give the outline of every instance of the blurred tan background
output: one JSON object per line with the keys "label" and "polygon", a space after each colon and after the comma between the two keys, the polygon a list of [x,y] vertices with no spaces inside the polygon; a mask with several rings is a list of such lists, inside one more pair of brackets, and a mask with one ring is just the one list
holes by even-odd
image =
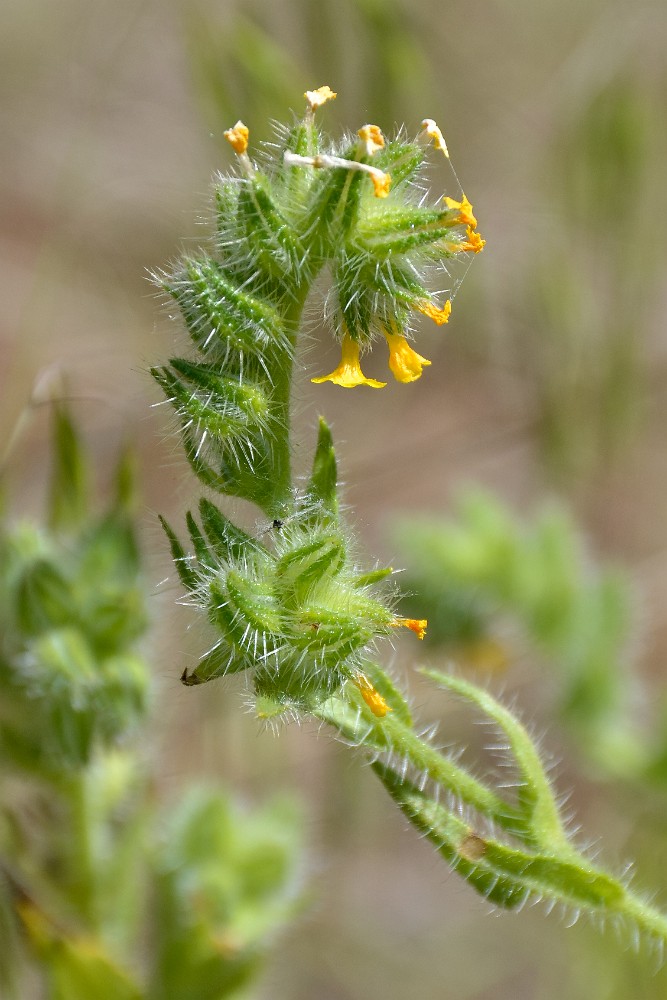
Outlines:
{"label": "blurred tan background", "polygon": [[[257,139],[271,137],[267,122],[301,107],[303,89],[329,83],[340,95],[322,119],[331,130],[375,122],[388,134],[403,120],[411,134],[426,115],[439,121],[487,244],[460,289],[449,327],[420,331],[417,348],[434,362],[419,382],[376,392],[310,385],[304,372],[297,391],[299,437],[307,461],[318,411],[332,421],[348,500],[371,555],[394,560],[387,528],[393,516],[419,510],[445,513],[462,482],[488,485],[522,514],[553,494],[570,502],[594,553],[618,559],[637,583],[637,626],[631,665],[645,692],[635,709],[650,721],[651,694],[663,688],[667,644],[667,453],[664,440],[667,411],[667,188],[663,180],[667,149],[667,6],[661,2],[471,0],[438,4],[431,0],[279,0],[274,4],[204,0],[4,1],[0,36],[2,160],[0,258],[0,439],[15,487],[11,502],[20,512],[38,512],[48,458],[46,408],[27,405],[66,391],[103,468],[122,438],[132,437],[141,453],[148,585],[155,591],[150,654],[158,683],[156,726],[147,743],[168,796],[197,774],[216,776],[252,800],[279,786],[303,792],[308,820],[304,881],[311,903],[280,945],[261,994],[273,1000],[321,1000],[634,998],[667,996],[667,977],[607,933],[545,917],[539,906],[515,916],[496,916],[412,834],[361,763],[318,733],[289,728],[276,739],[243,711],[242,681],[186,690],[177,681],[208,641],[177,597],[155,511],[175,522],[200,490],[187,468],[145,369],[171,354],[179,334],[155,299],[147,274],[205,237],[210,177],[231,163],[222,132],[241,116]],[[637,884],[659,888],[658,901],[667,901],[664,797],[604,785],[587,776],[549,716],[549,684],[531,664],[517,663],[500,679],[561,761],[559,783],[575,790],[572,803],[583,828],[612,868],[637,858]],[[329,371],[339,352],[324,333],[303,357],[310,374]],[[423,715],[443,717],[443,740],[466,739],[466,724],[451,705],[430,703]],[[456,190],[445,168],[431,178],[435,193]],[[386,362],[380,349],[364,364],[367,374],[379,377]],[[400,650],[396,668],[409,670],[414,647]],[[408,679],[418,705],[420,685]]]}

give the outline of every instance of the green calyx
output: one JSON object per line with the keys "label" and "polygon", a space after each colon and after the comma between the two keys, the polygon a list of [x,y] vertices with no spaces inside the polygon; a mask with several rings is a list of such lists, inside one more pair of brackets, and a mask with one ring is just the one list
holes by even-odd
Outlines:
{"label": "green calyx", "polygon": [[193,601],[202,607],[220,638],[194,671],[182,677],[186,685],[199,684],[231,672],[250,670],[256,693],[286,707],[326,698],[359,672],[364,655],[378,637],[386,635],[394,617],[384,601],[375,595],[378,583],[373,573],[364,575],[349,557],[347,540],[320,501],[314,504],[308,496],[285,521],[277,521],[257,538],[237,529],[208,499],[201,502],[199,511],[200,527],[192,516],[188,520],[193,555],[188,555],[170,528],[165,524],[179,574]]}

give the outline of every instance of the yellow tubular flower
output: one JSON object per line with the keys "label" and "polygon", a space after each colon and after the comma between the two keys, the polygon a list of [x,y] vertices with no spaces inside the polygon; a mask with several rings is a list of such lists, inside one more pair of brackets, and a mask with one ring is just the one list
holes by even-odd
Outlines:
{"label": "yellow tubular flower", "polygon": [[385,336],[390,350],[389,367],[398,382],[407,383],[414,381],[420,377],[424,366],[429,366],[431,362],[415,352],[403,336],[385,331]]}
{"label": "yellow tubular flower", "polygon": [[376,717],[384,717],[387,713],[392,711],[392,709],[366,676],[361,673],[353,682],[360,692],[365,702]]}
{"label": "yellow tubular flower", "polygon": [[477,226],[477,221],[473,213],[473,206],[463,193],[460,203],[448,197],[443,198],[448,209],[459,209],[459,214],[457,222],[464,225],[469,226],[474,230]]}
{"label": "yellow tubular flower", "polygon": [[376,152],[385,147],[385,141],[379,126],[368,124],[358,130],[358,136],[365,145],[365,151],[368,156],[372,156]]}
{"label": "yellow tubular flower", "polygon": [[448,323],[451,314],[452,308],[451,300],[448,299],[442,308],[439,308],[434,304],[427,300],[422,300],[415,303],[414,306],[419,312],[431,319],[439,326]]}
{"label": "yellow tubular flower", "polygon": [[350,388],[362,385],[367,385],[374,388],[384,387],[386,383],[366,378],[361,370],[359,352],[359,345],[351,338],[349,334],[345,332],[342,342],[342,358],[338,367],[328,375],[311,379],[312,382],[318,384],[330,381],[343,387]]}
{"label": "yellow tubular flower", "polygon": [[393,628],[409,628],[411,632],[414,632],[418,639],[423,639],[426,634],[426,627],[429,621],[425,618],[396,618],[388,624],[395,626]]}
{"label": "yellow tubular flower", "polygon": [[428,624],[427,620],[420,620],[404,618],[395,618],[390,624],[394,627],[405,627],[411,630],[417,635],[418,639],[423,640],[425,635],[426,629]]}
{"label": "yellow tubular flower", "polygon": [[335,99],[337,97],[337,93],[333,92],[328,86],[325,85],[313,91],[306,91],[304,95],[308,102],[310,108],[312,112],[328,101]]}
{"label": "yellow tubular flower", "polygon": [[248,146],[249,129],[244,125],[242,121],[238,121],[233,128],[226,130],[223,134],[238,155],[245,154]]}

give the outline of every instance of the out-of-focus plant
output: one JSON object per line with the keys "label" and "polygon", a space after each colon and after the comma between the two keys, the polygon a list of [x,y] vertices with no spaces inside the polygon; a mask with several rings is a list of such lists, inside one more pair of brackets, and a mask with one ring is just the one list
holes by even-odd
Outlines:
{"label": "out-of-focus plant", "polygon": [[141,754],[130,747],[130,738],[146,720],[149,671],[136,646],[147,626],[133,513],[134,486],[130,453],[123,454],[115,473],[115,495],[108,510],[99,517],[90,509],[87,464],[76,432],[65,410],[54,408],[54,461],[47,528],[26,522],[0,525],[0,985],[3,997],[27,997],[26,970],[36,972],[53,1000],[183,1000],[213,1000],[240,995],[256,978],[270,935],[287,919],[294,905],[293,880],[296,851],[295,815],[284,802],[246,816],[222,792],[198,789],[163,816]]}
{"label": "out-of-focus plant", "polygon": [[[637,717],[638,693],[629,668],[633,599],[626,576],[616,567],[595,567],[583,550],[574,522],[562,506],[553,504],[541,510],[531,522],[519,521],[495,498],[478,490],[463,496],[453,518],[425,518],[400,522],[395,527],[396,542],[409,558],[410,568],[403,580],[404,592],[418,594],[419,606],[429,616],[428,644],[470,667],[494,671],[506,667],[511,656],[511,633],[546,661],[560,698],[560,713],[599,775],[628,780],[645,780],[659,787],[667,786],[667,715],[665,691],[659,696],[658,711],[648,726]],[[416,598],[408,596],[404,601],[408,614]]]}
{"label": "out-of-focus plant", "polygon": [[[212,130],[233,114],[258,123],[255,134],[258,139],[270,138],[270,120],[280,119],[293,94],[302,90],[315,73],[331,78],[344,78],[365,94],[367,111],[376,120],[392,121],[413,106],[427,73],[423,48],[418,42],[420,13],[402,0],[321,0],[316,4],[300,0],[282,6],[279,22],[299,24],[299,48],[272,23],[272,11],[265,6],[232,5],[217,11],[201,1],[188,4],[182,15],[195,90]],[[372,61],[364,58],[351,59],[353,53],[348,42],[354,32],[359,53],[373,52]]]}
{"label": "out-of-focus plant", "polygon": [[249,129],[240,121],[224,133],[237,155],[238,171],[216,180],[217,230],[206,249],[183,259],[172,272],[157,275],[158,284],[179,308],[195,351],[194,358],[176,357],[152,372],[176,414],[185,451],[193,470],[208,490],[254,503],[261,517],[254,532],[232,522],[207,496],[201,499],[197,518],[187,514],[188,547],[164,524],[181,584],[215,629],[217,641],[183,681],[188,687],[247,670],[258,718],[315,717],[363,752],[394,801],[456,871],[490,901],[510,909],[536,897],[634,925],[663,941],[667,936],[667,919],[620,880],[607,874],[577,849],[560,813],[557,796],[532,739],[516,716],[476,685],[428,670],[431,681],[464,699],[505,735],[507,761],[516,773],[516,789],[477,778],[455,755],[436,750],[414,725],[408,704],[380,660],[381,641],[403,627],[423,638],[427,621],[397,616],[386,582],[393,570],[359,566],[355,539],[340,512],[335,451],[329,428],[321,418],[310,476],[304,481],[293,473],[290,404],[303,307],[318,275],[328,270],[332,282],[327,311],[342,349],[342,361],[332,373],[312,379],[348,388],[385,386],[363,374],[359,357],[377,338],[387,341],[390,371],[401,384],[415,382],[429,363],[408,344],[411,316],[416,310],[442,325],[450,320],[451,300],[441,301],[433,286],[451,288],[451,262],[483,249],[472,205],[462,192],[429,205],[421,183],[427,143],[448,158],[447,146],[435,122],[426,118],[415,141],[402,134],[387,142],[377,125],[366,125],[337,143],[322,133],[315,120],[319,107],[336,96],[327,86],[306,92],[305,116],[283,130],[258,167],[249,156]]}
{"label": "out-of-focus plant", "polygon": [[395,526],[396,543],[409,556],[410,568],[403,582],[407,593],[415,592],[429,617],[429,643],[471,665],[493,669],[506,666],[510,654],[502,633],[513,626],[524,642],[546,659],[559,682],[562,717],[570,724],[599,769],[617,776],[636,776],[646,763],[640,734],[632,719],[632,700],[627,663],[632,601],[626,579],[616,568],[596,569],[585,557],[573,521],[561,506],[552,505],[540,511],[532,522],[519,521],[492,496],[477,490],[462,497],[454,517],[403,521]]}

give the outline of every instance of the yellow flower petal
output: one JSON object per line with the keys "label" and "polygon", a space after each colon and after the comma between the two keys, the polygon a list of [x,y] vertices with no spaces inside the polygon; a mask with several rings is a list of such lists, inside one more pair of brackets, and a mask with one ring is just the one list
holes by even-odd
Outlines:
{"label": "yellow flower petal", "polygon": [[391,185],[391,176],[386,173],[379,172],[370,174],[374,189],[374,193],[376,197],[381,198],[387,197],[389,193]]}
{"label": "yellow flower petal", "polygon": [[337,93],[332,91],[327,85],[325,85],[313,91],[306,91],[304,95],[307,100],[311,110],[315,110],[328,101],[337,98]]}
{"label": "yellow flower petal", "polygon": [[244,125],[242,121],[238,121],[233,128],[228,129],[223,133],[228,142],[230,143],[237,154],[241,155],[246,152],[248,145],[249,129]]}
{"label": "yellow flower petal", "polygon": [[477,226],[477,221],[473,213],[473,207],[464,194],[460,203],[448,197],[443,198],[448,209],[458,209],[459,211],[457,222],[467,226],[471,226],[474,230]]}
{"label": "yellow flower petal", "polygon": [[483,239],[481,235],[473,230],[472,226],[468,225],[466,232],[467,239],[459,244],[459,249],[476,253],[480,252],[486,244],[486,240]]}
{"label": "yellow flower petal", "polygon": [[415,303],[415,308],[421,313],[431,319],[439,326],[448,323],[451,314],[452,308],[451,300],[448,299],[442,308],[438,308],[435,304],[427,300],[421,300]]}
{"label": "yellow flower petal", "polygon": [[396,618],[390,624],[394,627],[405,627],[411,630],[417,635],[418,639],[423,640],[425,635],[426,629],[428,624],[427,620],[420,620],[404,618]]}
{"label": "yellow flower petal", "polygon": [[434,148],[442,151],[447,158],[449,158],[449,152],[442,132],[433,119],[424,119],[422,122],[422,127],[426,136],[433,140]]}
{"label": "yellow flower petal", "polygon": [[358,136],[365,145],[366,155],[371,156],[376,152],[385,147],[385,141],[379,126],[368,124],[358,130]]}
{"label": "yellow flower petal", "polygon": [[390,350],[389,366],[394,376],[399,382],[406,383],[414,381],[420,377],[424,366],[428,366],[432,363],[415,352],[403,336],[385,331],[385,336]]}
{"label": "yellow flower petal", "polygon": [[350,388],[362,385],[367,385],[374,388],[384,387],[386,383],[366,378],[361,371],[359,353],[359,345],[346,332],[342,341],[342,358],[338,367],[328,375],[311,379],[312,382],[318,384],[330,381],[343,387]]}
{"label": "yellow flower petal", "polygon": [[389,712],[393,711],[381,694],[375,688],[371,682],[365,675],[361,674],[353,681],[355,685],[359,690],[363,699],[376,717],[383,717]]}

